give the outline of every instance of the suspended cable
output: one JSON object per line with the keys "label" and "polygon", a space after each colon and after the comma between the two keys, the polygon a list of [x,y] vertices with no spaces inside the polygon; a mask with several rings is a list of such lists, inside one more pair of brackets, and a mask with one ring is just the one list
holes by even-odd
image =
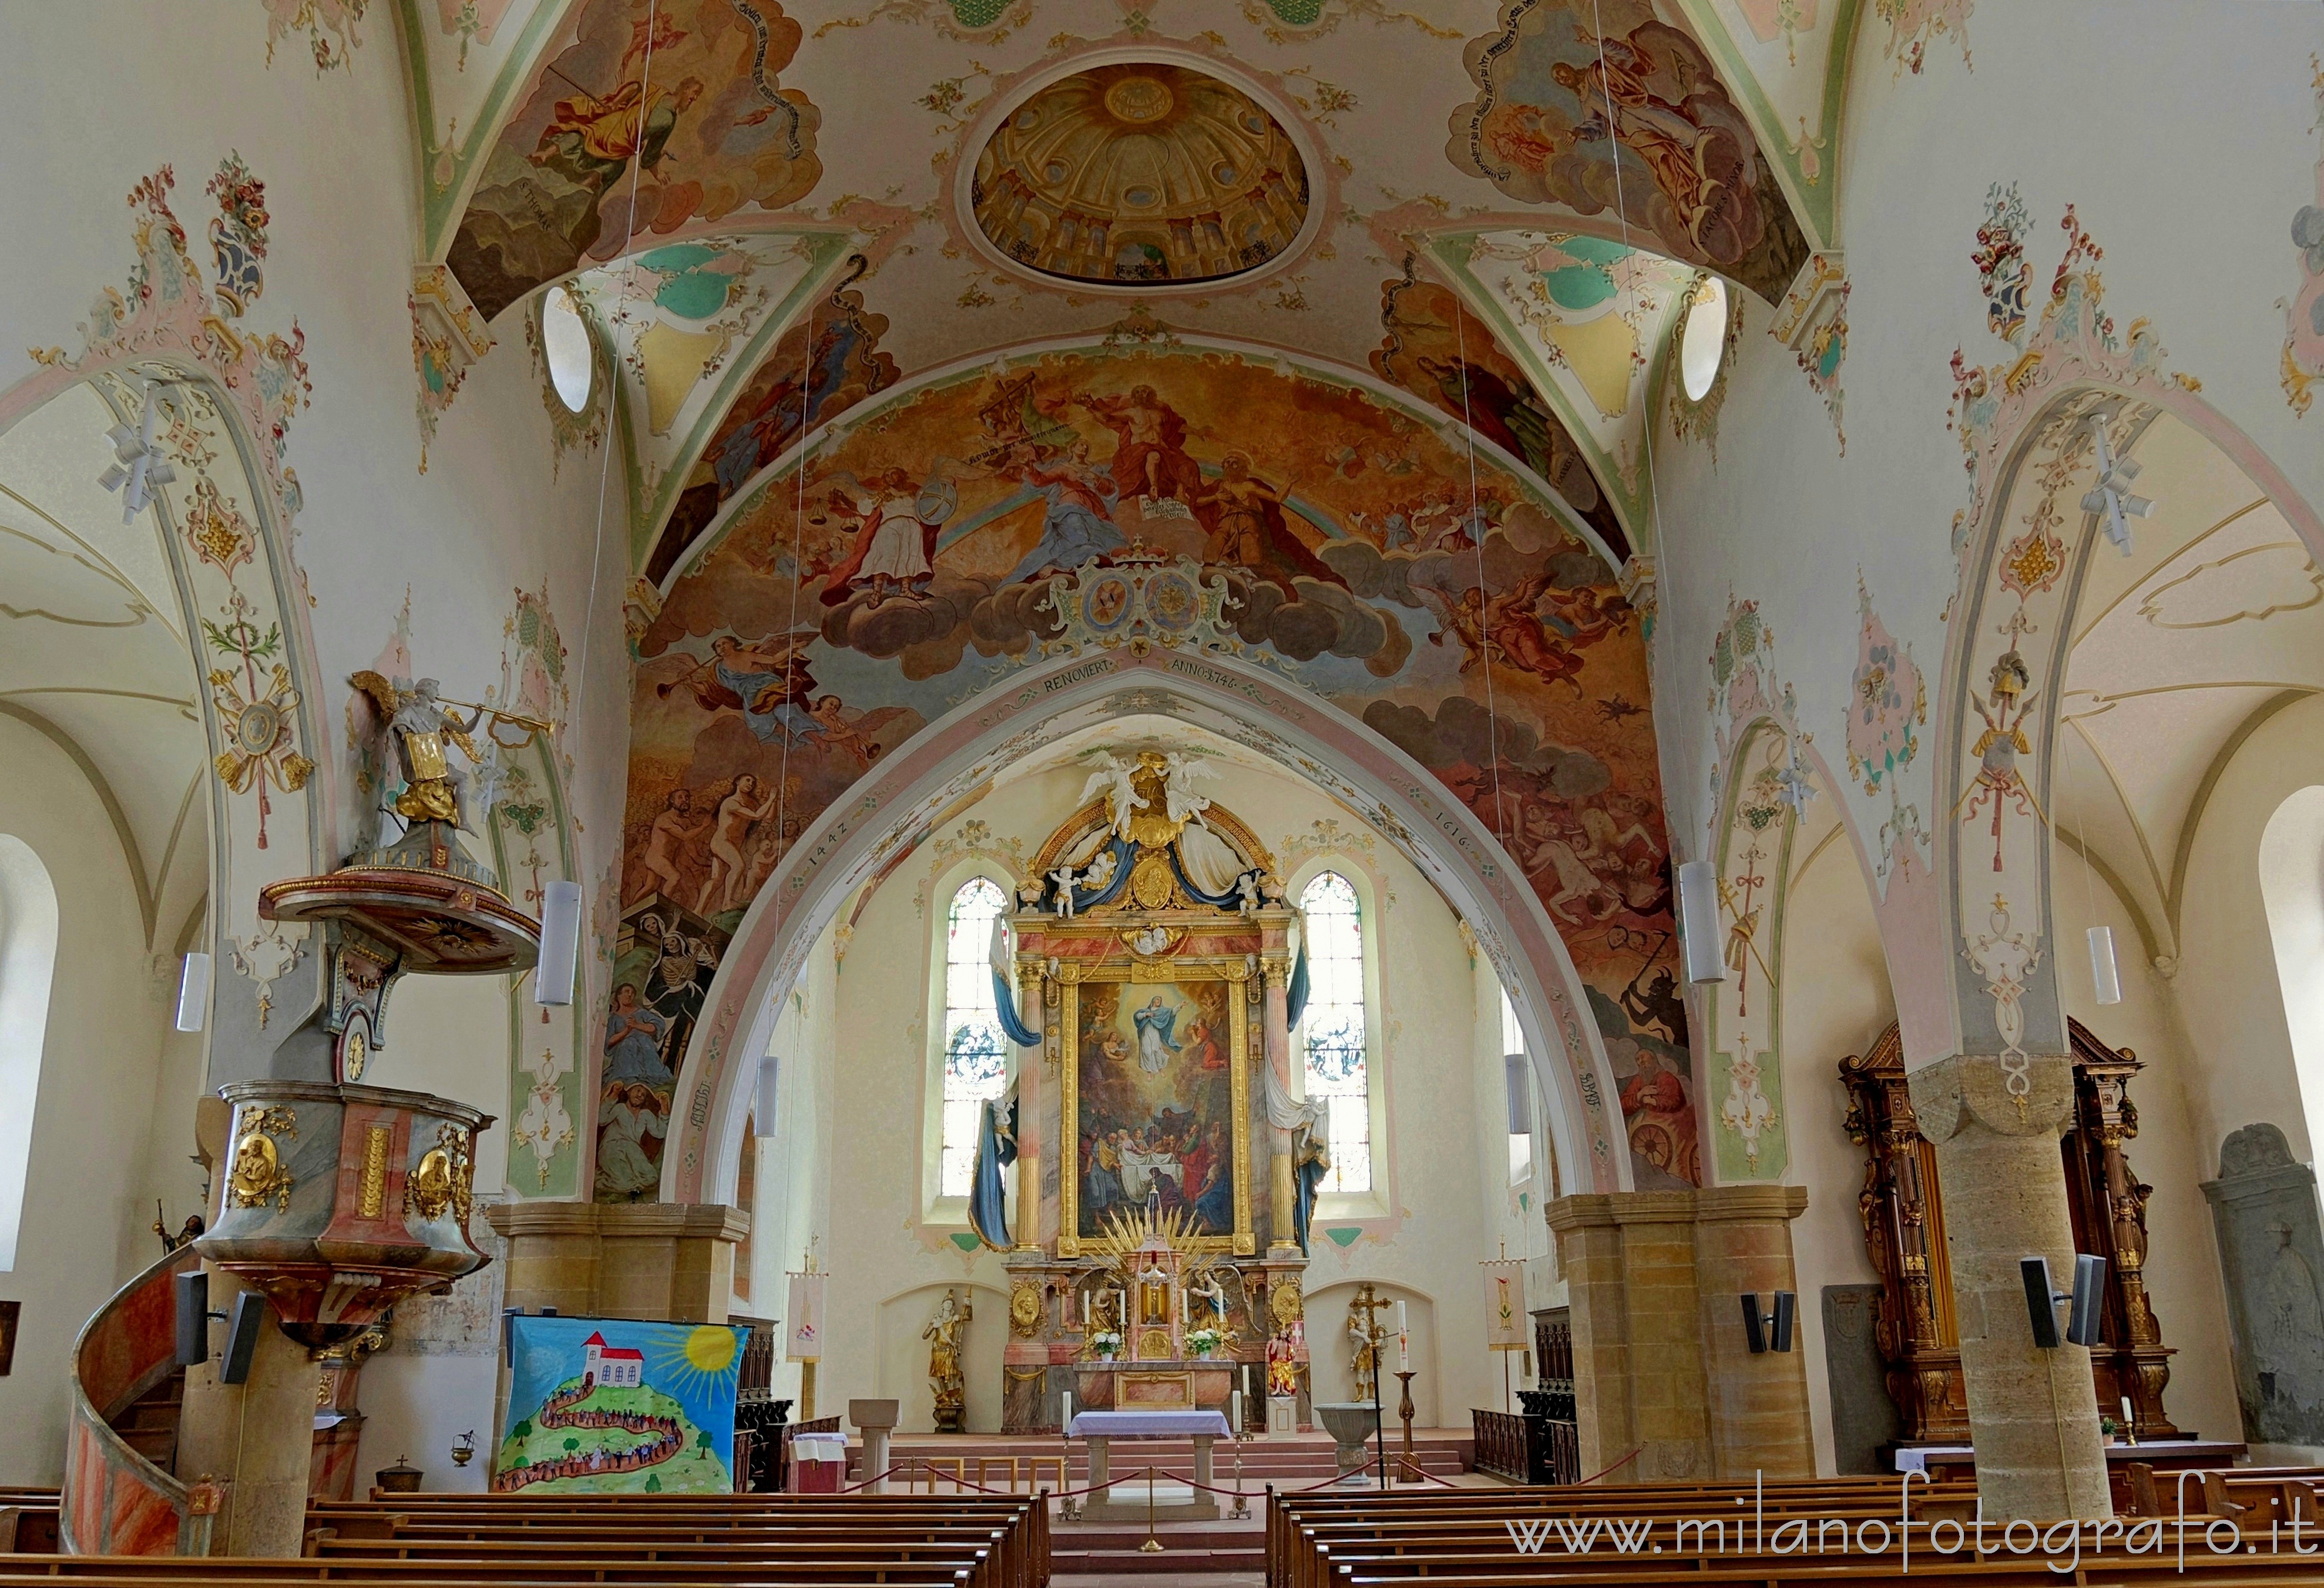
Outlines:
{"label": "suspended cable", "polygon": [[[595,628],[595,604],[597,596],[602,559],[604,522],[612,455],[613,425],[609,395],[606,435],[601,457],[601,472],[588,593],[584,610],[579,676],[585,695],[588,686],[588,664]],[[658,0],[649,0],[640,79],[638,148],[632,152],[630,202],[626,210],[622,245],[616,260],[626,262],[633,242],[646,114],[650,107],[650,69],[655,40]],[[609,379],[620,379],[618,328],[626,311],[629,275],[625,262],[616,284],[616,313],[609,319],[608,340],[613,355]]]}
{"label": "suspended cable", "polygon": [[[792,551],[792,590],[784,642],[784,685],[788,695],[798,674],[796,642],[799,593],[805,578],[803,555],[804,503],[810,448],[808,408],[812,397],[815,305],[809,301],[802,350],[803,373],[799,398],[801,411]],[[794,725],[786,722],[778,789],[775,832],[778,859],[786,852],[787,826],[788,767],[795,734]]]}

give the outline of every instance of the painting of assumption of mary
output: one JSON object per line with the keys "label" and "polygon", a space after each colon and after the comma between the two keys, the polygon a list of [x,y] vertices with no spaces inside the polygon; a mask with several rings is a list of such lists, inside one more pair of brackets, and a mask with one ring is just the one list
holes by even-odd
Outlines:
{"label": "painting of assumption of mary", "polygon": [[1082,991],[1078,1093],[1079,1233],[1084,1239],[1100,1234],[1109,1212],[1134,1213],[1157,1201],[1164,1213],[1179,1212],[1200,1233],[1224,1236],[1234,1231],[1234,1182],[1231,1051],[1233,986],[1224,982],[1195,981],[1165,984],[1085,985]]}

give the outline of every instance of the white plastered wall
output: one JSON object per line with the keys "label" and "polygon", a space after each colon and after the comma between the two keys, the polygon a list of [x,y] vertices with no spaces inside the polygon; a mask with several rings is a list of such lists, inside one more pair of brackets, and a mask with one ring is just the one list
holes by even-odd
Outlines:
{"label": "white plastered wall", "polygon": [[[2144,1278],[2165,1343],[2176,1348],[2165,1407],[2178,1426],[2210,1438],[2241,1438],[2224,1295],[2209,1207],[2199,1184],[2217,1174],[2217,1142],[2206,1145],[2195,1126],[2189,1082],[2200,1081],[2200,1061],[2192,1058],[2172,988],[2141,955],[2136,929],[2118,896],[2099,878],[2086,885],[2079,860],[2061,850],[2057,861],[2061,986],[2065,1011],[2109,1047],[2129,1048],[2146,1066],[2128,1088],[2139,1118],[2139,1134],[2124,1144],[2124,1155],[2136,1178],[2155,1187],[2146,1207],[2148,1242]],[[2098,1007],[2085,944],[2087,928],[2095,924],[2112,928],[2123,1001]],[[2116,1408],[2101,1406],[2100,1414],[2120,1417]]]}
{"label": "white plastered wall", "polygon": [[1784,1094],[1790,1118],[1791,1181],[1809,1188],[1807,1208],[1791,1227],[1799,1305],[1797,1317],[1818,1473],[1830,1476],[1837,1471],[1821,1303],[1824,1287],[1874,1281],[1855,1195],[1863,1179],[1865,1149],[1849,1140],[1843,1127],[1849,1103],[1836,1067],[1842,1057],[1866,1053],[1895,1016],[1868,891],[1855,854],[1829,807],[1829,797],[1813,804],[1796,837],[1783,925]]}
{"label": "white plastered wall", "polygon": [[[64,751],[28,725],[0,716],[0,828],[29,847],[48,872],[57,900],[58,948],[49,998],[37,1094],[11,1098],[11,1106],[32,1108],[32,1135],[16,1263],[0,1278],[0,1291],[23,1302],[13,1371],[0,1380],[0,1415],[13,1433],[0,1447],[0,1483],[57,1483],[61,1476],[70,1345],[88,1317],[119,1284],[161,1255],[151,1230],[153,1196],[163,1196],[172,1227],[198,1205],[200,1171],[184,1161],[192,1146],[190,1128],[172,1133],[157,1129],[156,1086],[166,1047],[175,1053],[189,1045],[169,1036],[175,983],[170,961],[148,956],[127,861],[92,787]],[[199,891],[189,884],[171,903],[182,914]]]}

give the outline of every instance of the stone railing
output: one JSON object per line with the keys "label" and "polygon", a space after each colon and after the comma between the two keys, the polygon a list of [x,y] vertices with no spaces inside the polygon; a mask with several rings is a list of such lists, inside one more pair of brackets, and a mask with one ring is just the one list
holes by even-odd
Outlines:
{"label": "stone railing", "polygon": [[92,1316],[76,1341],[72,1356],[66,1459],[60,1503],[60,1535],[63,1550],[76,1555],[207,1555],[215,1507],[198,1507],[184,1483],[136,1453],[109,1422],[175,1372],[175,1276],[199,1268],[200,1259],[190,1247],[173,1252],[131,1281]]}

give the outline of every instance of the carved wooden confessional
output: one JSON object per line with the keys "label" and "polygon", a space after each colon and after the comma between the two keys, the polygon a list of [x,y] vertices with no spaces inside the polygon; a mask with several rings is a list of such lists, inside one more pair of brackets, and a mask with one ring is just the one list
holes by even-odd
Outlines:
{"label": "carved wooden confessional", "polygon": [[[1858,1199],[1868,1251],[1883,1286],[1876,1332],[1887,1386],[1899,1412],[1902,1443],[1967,1444],[1970,1435],[1934,1149],[1918,1131],[1903,1064],[1899,1029],[1892,1024],[1867,1056],[1844,1058],[1838,1068],[1850,1097],[1845,1129],[1868,1152],[1866,1180]],[[2069,1020],[2077,1105],[2061,1144],[2076,1250],[2107,1259],[2102,1343],[2090,1353],[2099,1415],[2119,1420],[2122,1399],[2132,1403],[2132,1431],[2139,1440],[2183,1437],[2163,1408],[2172,1349],[2164,1346],[2144,1286],[2145,1202],[2152,1188],[2136,1181],[2121,1145],[2137,1133],[2137,1115],[2126,1085],[2143,1066],[2128,1049],[2109,1049],[2078,1021]]]}

